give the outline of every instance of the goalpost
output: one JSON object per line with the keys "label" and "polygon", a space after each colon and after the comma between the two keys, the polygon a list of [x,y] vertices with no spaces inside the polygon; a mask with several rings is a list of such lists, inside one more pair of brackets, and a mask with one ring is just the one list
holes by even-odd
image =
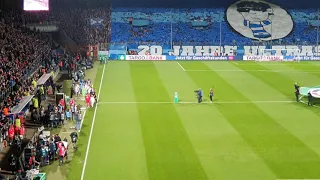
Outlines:
{"label": "goalpost", "polygon": [[[259,49],[259,55],[258,53],[259,59],[258,57],[256,61],[261,62],[265,62],[276,61],[285,62],[289,61],[300,62],[300,56],[301,50],[299,49]],[[284,58],[284,56],[288,57],[289,58]]]}

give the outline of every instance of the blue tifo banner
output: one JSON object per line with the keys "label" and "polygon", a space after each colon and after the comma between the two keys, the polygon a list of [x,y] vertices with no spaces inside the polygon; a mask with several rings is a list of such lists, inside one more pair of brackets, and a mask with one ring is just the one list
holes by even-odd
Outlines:
{"label": "blue tifo banner", "polygon": [[215,59],[215,61],[222,60],[232,60],[230,61],[237,60],[243,60],[243,57],[241,56],[166,56],[166,60],[200,60],[198,61],[206,60],[210,61],[210,60],[214,61]]}
{"label": "blue tifo banner", "polygon": [[102,28],[104,26],[103,23],[104,20],[101,18],[94,18],[90,19],[90,25],[93,27],[98,28]]}

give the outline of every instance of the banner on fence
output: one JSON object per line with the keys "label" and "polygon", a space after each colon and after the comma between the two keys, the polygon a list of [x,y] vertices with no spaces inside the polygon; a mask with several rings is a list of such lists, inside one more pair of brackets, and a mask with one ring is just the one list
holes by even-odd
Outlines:
{"label": "banner on fence", "polygon": [[284,59],[287,60],[293,60],[291,61],[295,60],[310,61],[320,61],[320,56],[284,56]]}
{"label": "banner on fence", "polygon": [[166,56],[164,55],[127,55],[126,54],[125,59],[120,59],[123,60],[140,60],[151,61],[166,60]]}
{"label": "banner on fence", "polygon": [[187,60],[204,61],[211,61],[228,60],[241,60],[244,58],[241,56],[168,56],[167,55],[166,60]]}
{"label": "banner on fence", "polygon": [[280,61],[284,59],[284,56],[258,56],[255,55],[251,56],[243,56],[243,60],[256,61],[254,60],[263,61]]}
{"label": "banner on fence", "polygon": [[[214,45],[206,46],[192,46],[188,45],[176,46],[171,46],[170,44],[156,45],[149,45],[127,44],[128,51],[129,50],[137,51],[138,55],[145,55],[147,51],[152,55],[163,55],[167,53],[167,52],[171,52],[173,56],[213,56],[217,53],[222,56],[226,56],[230,55],[230,56],[238,54],[238,55],[243,54],[246,56],[251,56],[253,52],[260,52],[260,49],[267,49],[272,48],[272,51],[274,56],[289,56],[287,55],[294,56],[304,55],[313,56],[320,56],[320,46],[308,46],[286,45],[262,46],[236,46],[230,45],[218,46]],[[113,49],[115,48],[112,46],[118,46],[116,45],[109,46]],[[267,56],[272,54],[263,54]],[[297,51],[298,48],[301,51]],[[253,55],[258,55],[257,53]]]}
{"label": "banner on fence", "polygon": [[231,55],[230,58],[227,56],[168,56],[167,55],[166,60],[233,60],[233,58]]}

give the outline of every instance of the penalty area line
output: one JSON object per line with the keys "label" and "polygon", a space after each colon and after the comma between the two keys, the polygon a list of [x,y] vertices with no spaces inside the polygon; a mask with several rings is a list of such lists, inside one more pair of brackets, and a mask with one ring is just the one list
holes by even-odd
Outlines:
{"label": "penalty area line", "polygon": [[177,63],[183,71],[186,71],[183,67],[178,61]]}
{"label": "penalty area line", "polygon": [[[285,103],[292,103],[297,101],[215,101],[213,102],[202,102],[202,104],[268,104]],[[99,102],[99,104],[177,104],[173,102],[158,101],[160,102],[137,102],[133,101],[131,102]],[[198,104],[198,102],[182,102],[184,101],[177,103],[178,104]]]}

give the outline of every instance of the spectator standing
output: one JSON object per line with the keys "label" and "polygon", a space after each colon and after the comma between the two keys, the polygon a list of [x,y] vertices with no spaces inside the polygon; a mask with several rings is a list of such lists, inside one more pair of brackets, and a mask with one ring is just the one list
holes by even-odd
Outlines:
{"label": "spectator standing", "polygon": [[76,129],[79,133],[80,131],[82,118],[82,114],[80,110],[79,110],[77,114],[76,123]]}
{"label": "spectator standing", "polygon": [[59,154],[59,165],[60,167],[63,163],[64,158],[66,153],[66,149],[63,144],[62,142],[59,146],[58,150]]}

